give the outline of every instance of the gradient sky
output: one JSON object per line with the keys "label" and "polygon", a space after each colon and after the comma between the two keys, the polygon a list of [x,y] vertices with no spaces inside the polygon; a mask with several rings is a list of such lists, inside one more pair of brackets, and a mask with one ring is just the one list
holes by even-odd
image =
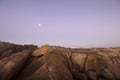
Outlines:
{"label": "gradient sky", "polygon": [[[1,41],[5,41],[22,44],[38,44],[36,45],[46,44],[59,45],[69,47],[116,47],[120,46],[120,0],[0,0],[0,39]],[[39,27],[38,24],[42,24]]]}

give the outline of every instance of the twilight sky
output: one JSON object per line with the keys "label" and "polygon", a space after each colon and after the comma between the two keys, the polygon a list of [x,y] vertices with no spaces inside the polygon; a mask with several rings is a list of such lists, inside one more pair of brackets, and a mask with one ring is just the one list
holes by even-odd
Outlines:
{"label": "twilight sky", "polygon": [[[46,44],[59,45],[69,47],[116,47],[120,46],[120,0],[0,0],[0,39],[1,41],[5,41],[22,44],[38,44],[36,45]],[[39,27],[38,24],[42,24]]]}

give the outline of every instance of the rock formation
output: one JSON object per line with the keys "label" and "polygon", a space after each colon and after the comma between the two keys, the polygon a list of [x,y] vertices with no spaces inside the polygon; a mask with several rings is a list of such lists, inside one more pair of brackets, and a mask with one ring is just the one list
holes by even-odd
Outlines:
{"label": "rock formation", "polygon": [[90,48],[86,49],[80,48],[67,48],[56,46],[54,46],[44,45],[39,48],[37,46],[31,45],[18,45],[4,42],[0,42],[0,80],[120,80],[120,48]]}

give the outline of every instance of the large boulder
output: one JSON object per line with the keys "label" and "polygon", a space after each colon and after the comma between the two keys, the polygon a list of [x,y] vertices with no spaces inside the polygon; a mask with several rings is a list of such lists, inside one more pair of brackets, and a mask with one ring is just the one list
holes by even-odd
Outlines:
{"label": "large boulder", "polygon": [[43,55],[47,53],[49,53],[53,51],[53,48],[51,46],[47,45],[42,45],[44,46],[40,46],[42,47],[36,50],[32,53],[32,56],[37,56],[35,57]]}
{"label": "large boulder", "polygon": [[87,55],[86,54],[78,53],[73,53],[71,59],[72,59],[73,67],[77,68],[75,67],[78,67],[74,65],[79,65],[78,71],[79,69],[81,72],[84,71],[85,67],[85,62],[87,58]]}
{"label": "large boulder", "polygon": [[[68,62],[65,54],[63,53],[52,51],[52,52],[44,54],[45,55],[39,58],[35,59],[34,59],[28,64],[19,77],[19,80],[73,80],[72,75],[68,67],[69,63]],[[27,73],[29,74],[24,74]],[[32,69],[34,70],[31,70]]]}
{"label": "large boulder", "polygon": [[25,50],[26,51],[19,52],[8,57],[4,58],[0,60],[0,80],[9,80],[13,78],[13,80],[16,76],[17,73],[18,75],[18,73],[21,69],[21,68],[26,61],[29,57],[31,53],[31,51]]}

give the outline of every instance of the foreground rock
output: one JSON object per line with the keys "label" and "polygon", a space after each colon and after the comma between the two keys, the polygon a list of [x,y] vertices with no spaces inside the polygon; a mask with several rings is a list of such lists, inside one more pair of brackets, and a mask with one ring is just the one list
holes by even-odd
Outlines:
{"label": "foreground rock", "polygon": [[9,80],[14,77],[15,77],[15,76],[19,71],[23,65],[29,57],[31,53],[31,52],[26,50],[26,51],[19,52],[8,57],[4,58],[0,60],[0,70],[1,68],[0,73],[0,80]]}
{"label": "foreground rock", "polygon": [[[23,71],[19,77],[19,80],[73,80],[72,75],[68,67],[69,66],[68,61],[65,54],[53,51],[54,52],[44,54],[44,56],[40,58],[34,59],[26,66],[25,70],[23,70]],[[27,75],[24,73],[28,73]],[[33,69],[35,70],[30,70]]]}
{"label": "foreground rock", "polygon": [[[17,48],[13,48],[8,42],[7,44],[3,43],[7,46],[2,47],[2,49],[0,49],[0,73],[0,80],[120,80],[120,48],[100,48],[80,49],[74,49],[61,47],[57,46],[53,46],[45,45],[41,46],[41,48],[37,49],[38,48],[34,46],[33,48],[26,48],[20,45],[19,46],[16,46]],[[15,47],[15,45],[16,44],[12,45]],[[1,48],[1,43],[0,46]]]}

